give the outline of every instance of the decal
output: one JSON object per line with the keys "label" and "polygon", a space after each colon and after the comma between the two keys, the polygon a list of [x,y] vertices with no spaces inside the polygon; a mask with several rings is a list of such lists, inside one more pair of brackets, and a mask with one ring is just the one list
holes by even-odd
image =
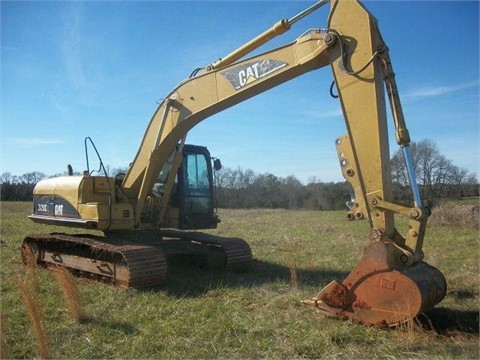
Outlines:
{"label": "decal", "polygon": [[277,60],[267,59],[261,61],[246,63],[225,71],[221,73],[225,78],[227,78],[234,88],[238,90],[270,74],[271,74],[288,65],[287,63]]}
{"label": "decal", "polygon": [[387,289],[392,290],[392,291],[395,290],[395,286],[396,282],[392,280],[383,278],[381,280],[380,286]]}
{"label": "decal", "polygon": [[63,214],[63,205],[55,205],[55,211],[54,209],[55,215],[57,215],[62,216]]}
{"label": "decal", "polygon": [[80,217],[78,212],[73,205],[63,198],[52,194],[53,195],[34,195],[34,212],[36,215],[47,216],[53,216],[73,218],[78,218]]}

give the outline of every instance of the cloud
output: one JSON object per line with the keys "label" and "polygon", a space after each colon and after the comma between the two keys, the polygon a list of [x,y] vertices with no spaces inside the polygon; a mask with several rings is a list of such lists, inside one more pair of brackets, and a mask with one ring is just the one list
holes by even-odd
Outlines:
{"label": "cloud", "polygon": [[43,146],[56,145],[60,145],[65,143],[65,141],[60,139],[42,138],[12,138],[7,140],[7,142],[15,146],[23,148],[33,148]]}
{"label": "cloud", "polygon": [[63,41],[63,49],[66,71],[67,75],[76,87],[81,87],[86,84],[81,57],[82,50],[81,47],[83,40],[81,32],[81,29],[83,17],[83,9],[82,4],[74,3],[70,6],[70,11],[66,18],[66,24],[65,35]]}
{"label": "cloud", "polygon": [[341,108],[336,109],[332,110],[306,111],[303,113],[308,116],[309,116],[314,119],[318,119],[333,118],[342,117],[343,115]]}
{"label": "cloud", "polygon": [[402,95],[402,98],[411,99],[415,99],[439,96],[452,93],[463,90],[479,86],[479,80],[475,80],[477,81],[473,81],[455,85],[431,87],[425,87],[412,90]]}

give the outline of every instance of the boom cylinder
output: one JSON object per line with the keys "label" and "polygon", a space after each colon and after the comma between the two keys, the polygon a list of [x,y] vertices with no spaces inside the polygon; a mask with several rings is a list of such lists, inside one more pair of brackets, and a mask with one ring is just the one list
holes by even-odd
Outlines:
{"label": "boom cylinder", "polygon": [[290,29],[290,25],[288,20],[284,19],[279,21],[275,24],[269,29],[265,31],[250,41],[223,58],[209,65],[206,70],[210,71],[231,64],[269,41],[275,37],[284,33]]}
{"label": "boom cylinder", "polygon": [[231,64],[240,59],[244,56],[271,40],[277,36],[282,34],[289,30],[292,25],[330,1],[331,0],[321,0],[319,1],[303,11],[289,19],[283,19],[274,24],[273,26],[259,35],[231,53],[215,62],[207,66],[207,71],[211,71]]}
{"label": "boom cylinder", "polygon": [[289,24],[292,25],[296,22],[300,20],[316,10],[322,6],[330,2],[330,0],[321,0],[311,6],[298,14],[288,20]]}

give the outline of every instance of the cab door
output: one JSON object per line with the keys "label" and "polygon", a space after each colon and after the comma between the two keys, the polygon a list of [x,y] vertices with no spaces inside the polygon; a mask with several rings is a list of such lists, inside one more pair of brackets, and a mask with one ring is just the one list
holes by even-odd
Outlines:
{"label": "cab door", "polygon": [[205,147],[189,145],[185,145],[183,151],[183,161],[178,173],[178,187],[177,192],[180,200],[179,225],[179,229],[198,229],[217,228],[218,218],[214,211],[214,201],[213,178],[210,154]]}

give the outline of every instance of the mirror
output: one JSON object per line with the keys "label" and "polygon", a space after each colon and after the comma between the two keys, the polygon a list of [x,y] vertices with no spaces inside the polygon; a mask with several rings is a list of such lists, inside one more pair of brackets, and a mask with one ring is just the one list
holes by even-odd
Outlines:
{"label": "mirror", "polygon": [[220,159],[216,158],[217,159],[214,159],[213,165],[215,170],[218,171],[221,169],[222,169],[222,165]]}

